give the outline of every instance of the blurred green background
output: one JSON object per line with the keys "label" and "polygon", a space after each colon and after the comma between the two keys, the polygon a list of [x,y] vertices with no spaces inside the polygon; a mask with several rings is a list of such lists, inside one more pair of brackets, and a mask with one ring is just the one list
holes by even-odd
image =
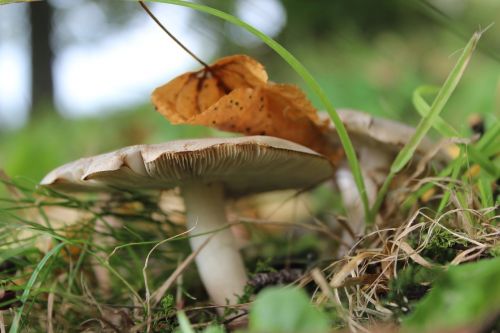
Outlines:
{"label": "blurred green background", "polygon": [[[465,135],[469,135],[467,121],[471,113],[483,114],[488,124],[498,119],[500,111],[500,0],[370,1],[348,1],[320,0],[309,2],[298,0],[274,0],[272,10],[280,25],[271,29],[272,35],[301,61],[321,84],[337,108],[352,108],[415,125],[419,118],[410,101],[413,91],[422,84],[441,85],[473,31],[493,24],[485,34],[462,81],[443,113],[443,117]],[[32,35],[26,58],[31,59],[32,75],[26,78],[31,95],[23,122],[12,127],[0,118],[0,167],[11,176],[35,184],[49,171],[61,164],[83,156],[104,152],[131,144],[159,142],[177,138],[215,135],[210,129],[187,126],[173,126],[155,111],[149,102],[149,93],[159,84],[153,80],[144,84],[139,100],[126,105],[108,106],[90,114],[69,115],[55,102],[54,75],[54,61],[67,45],[99,45],[99,41],[129,29],[132,21],[152,24],[136,3],[124,1],[75,1],[70,3],[56,0],[42,3],[0,5],[0,15],[10,6],[23,6],[18,17],[25,22],[26,30],[16,33]],[[205,39],[198,44],[194,37],[177,36],[208,62],[225,55],[243,53],[253,56],[265,65],[273,82],[294,82],[306,88],[289,66],[265,45],[226,23],[197,12],[189,17],[190,36],[198,34]],[[250,0],[231,1],[212,0],[199,2],[230,12],[255,25],[266,24],[264,1]],[[92,30],[91,16],[80,22],[87,34],[84,41],[70,34],[62,37],[60,32],[71,13],[91,3],[105,23]],[[175,27],[168,16],[171,5],[158,3],[149,5],[164,24],[175,32]],[[165,74],[164,82],[185,71],[197,68],[196,62],[184,67],[171,66],[172,75]],[[146,50],[143,59],[129,59],[131,64],[139,63],[146,66],[152,50]],[[157,45],[165,43],[168,38],[158,29]],[[15,117],[15,110],[3,109],[3,117]],[[93,74],[97,82],[105,68]],[[13,77],[4,77],[0,84],[7,84]],[[319,109],[319,102],[306,90]],[[138,75],[135,71],[130,73],[131,81]],[[7,41],[0,39],[0,50]],[[179,56],[192,60],[180,51]],[[0,29],[11,29],[1,24]],[[122,74],[127,78],[127,67]],[[0,94],[3,99],[10,97]]]}

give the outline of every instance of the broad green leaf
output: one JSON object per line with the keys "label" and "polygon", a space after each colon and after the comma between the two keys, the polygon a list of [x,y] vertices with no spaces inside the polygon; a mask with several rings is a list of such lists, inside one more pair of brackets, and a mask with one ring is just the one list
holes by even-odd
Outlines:
{"label": "broad green leaf", "polygon": [[437,279],[431,290],[415,307],[414,311],[403,320],[403,327],[410,332],[434,332],[467,326],[481,324],[491,316],[499,313],[500,309],[500,257],[490,259],[486,259],[473,263],[450,267],[448,271]]}
{"label": "broad green leaf", "polygon": [[268,288],[259,294],[250,311],[249,320],[249,328],[250,333],[305,333],[314,332],[316,333],[329,332],[329,322],[327,316],[311,304],[305,292],[301,289],[283,288]]}

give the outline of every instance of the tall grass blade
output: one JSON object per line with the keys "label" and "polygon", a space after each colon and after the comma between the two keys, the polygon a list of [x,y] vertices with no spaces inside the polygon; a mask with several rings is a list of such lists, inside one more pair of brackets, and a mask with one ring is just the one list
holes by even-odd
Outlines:
{"label": "tall grass blade", "polygon": [[[484,170],[492,176],[497,177],[499,173],[498,169],[485,155],[472,145],[467,146],[468,156],[474,162],[479,164],[482,168]],[[421,116],[424,117],[428,115],[430,107],[425,100],[422,95],[427,94],[435,94],[438,89],[437,87],[427,86],[423,86],[416,89],[413,95],[413,102],[415,107]],[[450,125],[438,116],[433,126],[439,133],[445,137],[451,138],[452,137],[460,137],[459,133]],[[488,140],[493,139],[489,133]]]}
{"label": "tall grass blade", "polygon": [[50,258],[57,255],[62,248],[66,243],[60,243],[49,251],[42,259],[38,264],[32,274],[28,282],[27,283],[23,293],[20,298],[22,304],[15,314],[9,333],[17,333],[19,330],[19,324],[25,305],[30,294],[31,290],[37,279],[40,273]]}
{"label": "tall grass blade", "polygon": [[[423,95],[436,95],[439,91],[439,87],[426,85],[417,88],[414,92],[412,98],[413,104],[420,116],[425,117],[429,114],[430,107],[424,99]],[[456,130],[449,124],[441,118],[442,117],[437,116],[433,126],[439,133],[445,137],[458,137],[460,136],[457,130]]]}
{"label": "tall grass blade", "polygon": [[[478,183],[477,183],[480,195],[482,207],[486,207],[485,208],[494,206],[494,201],[492,189],[490,181],[487,178],[483,177],[478,180]],[[494,212],[493,211],[487,214],[488,216],[492,217]]]}
{"label": "tall grass blade", "polygon": [[483,136],[476,145],[478,150],[483,151],[488,150],[490,146],[492,146],[494,150],[495,149],[497,153],[500,146],[500,121],[497,120],[493,125]]}
{"label": "tall grass blade", "polygon": [[189,320],[183,311],[179,311],[177,314],[177,316],[179,324],[180,332],[183,333],[195,333],[195,332],[190,323]]}
{"label": "tall grass blade", "polygon": [[463,149],[460,150],[460,155],[457,159],[457,163],[454,164],[450,178],[451,179],[443,196],[438,207],[437,214],[438,215],[442,212],[448,203],[451,195],[455,187],[455,182],[458,178],[463,165],[466,160],[463,153]]}
{"label": "tall grass blade", "polygon": [[415,133],[410,139],[408,143],[400,152],[397,156],[391,167],[391,173],[395,173],[400,172],[412,157],[416,149],[429,130],[433,125],[449,99],[461,79],[464,72],[471,58],[473,52],[481,36],[481,32],[476,32],[468,43],[458,61],[438,93],[427,115],[422,118],[416,129]]}
{"label": "tall grass blade", "polygon": [[473,52],[481,36],[482,32],[475,32],[469,41],[457,62],[443,85],[439,91],[427,115],[423,117],[418,125],[414,134],[409,141],[398,154],[390,169],[390,172],[377,196],[375,203],[370,213],[372,219],[378,212],[387,192],[390,183],[395,175],[404,168],[412,157],[419,144],[436,121],[440,114],[460,80],[471,58]]}

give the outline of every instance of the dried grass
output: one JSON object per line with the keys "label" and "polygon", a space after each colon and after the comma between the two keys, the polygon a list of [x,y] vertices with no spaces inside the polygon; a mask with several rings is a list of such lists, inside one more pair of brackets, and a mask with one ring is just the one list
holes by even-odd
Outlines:
{"label": "dried grass", "polygon": [[[181,224],[168,222],[171,212],[160,209],[154,200],[158,198],[130,193],[122,197],[99,197],[85,201],[54,193],[24,190],[2,174],[2,181],[8,184],[10,198],[0,206],[5,221],[0,227],[4,236],[2,248],[11,251],[17,248],[28,248],[43,255],[43,246],[36,246],[43,239],[48,250],[58,243],[65,243],[64,250],[43,273],[29,297],[29,317],[24,316],[21,323],[27,327],[41,327],[48,332],[73,330],[77,326],[81,331],[124,332],[156,331],[176,327],[176,310],[183,309],[188,315],[194,327],[203,328],[217,321],[217,307],[208,304],[201,299],[193,300],[183,290],[184,286],[178,285],[176,291],[170,291],[181,277],[187,288],[194,288],[200,282],[193,282],[191,264],[196,255],[180,245],[187,232]],[[489,255],[489,251],[499,243],[500,227],[493,222],[498,219],[498,207],[482,208],[472,184],[462,180],[431,177],[415,182],[410,181],[391,194],[391,204],[386,204],[380,215],[385,225],[376,226],[362,238],[360,238],[341,260],[321,259],[292,284],[301,287],[317,287],[311,298],[314,304],[335,311],[345,327],[354,332],[368,332],[380,322],[397,324],[398,312],[402,305],[386,300],[392,283],[406,266],[417,266],[429,269],[445,269],[449,266],[478,260]],[[310,223],[301,220],[277,222],[266,219],[234,217],[235,224],[243,224],[255,232],[262,233],[262,225],[275,225],[271,238],[286,238],[314,234],[318,241],[327,244],[326,251],[331,251],[339,239],[336,226],[315,216],[311,212]],[[437,237],[444,232],[450,241],[462,245],[447,263],[433,261],[426,253]],[[435,185],[436,195],[425,204],[421,203],[406,211],[392,207],[400,205],[417,189],[430,182]],[[12,278],[4,281],[3,287],[21,290],[36,265],[36,255],[29,254],[28,264]],[[229,316],[221,322],[229,327],[240,327],[246,323],[246,312],[249,302],[227,308]],[[74,219],[73,223],[57,226],[51,226],[51,209],[57,212],[76,210],[83,213],[65,215],[67,220]],[[16,311],[15,307],[0,312],[0,333],[10,323]],[[442,213],[436,214],[434,209],[443,197],[439,193],[450,188],[453,183],[449,201]],[[168,310],[161,302],[167,294],[176,296],[177,300]],[[184,305],[183,297],[188,299],[188,306]],[[139,239],[148,235],[154,238]]]}

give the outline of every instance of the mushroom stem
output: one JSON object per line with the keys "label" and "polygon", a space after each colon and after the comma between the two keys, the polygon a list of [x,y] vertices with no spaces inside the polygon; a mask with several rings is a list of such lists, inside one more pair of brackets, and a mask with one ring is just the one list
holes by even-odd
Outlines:
{"label": "mushroom stem", "polygon": [[199,182],[191,182],[182,186],[181,190],[185,202],[188,228],[192,229],[190,243],[194,252],[204,243],[207,238],[212,237],[196,257],[196,262],[199,274],[212,301],[218,305],[237,304],[237,296],[243,294],[247,279],[243,261],[238,249],[233,235],[227,224],[224,206],[224,196],[222,184],[203,184]]}
{"label": "mushroom stem", "polygon": [[[352,172],[347,165],[342,165],[337,171],[335,177],[340,190],[350,227],[354,233],[354,237],[348,232],[344,231],[342,235],[343,244],[348,244],[350,248],[341,247],[338,252],[338,257],[343,257],[355,243],[358,237],[363,235],[365,231],[365,217],[364,210],[360,195],[357,189]],[[370,207],[374,204],[379,187],[387,176],[393,156],[389,153],[382,150],[377,150],[372,147],[360,147],[358,151],[365,187]]]}
{"label": "mushroom stem", "polygon": [[[337,184],[339,188],[349,224],[352,234],[346,230],[343,231],[342,236],[342,243],[347,246],[342,245],[338,252],[338,257],[342,257],[346,255],[350,249],[355,243],[359,237],[363,235],[365,231],[365,216],[364,209],[360,194],[358,192],[352,171],[346,166],[342,166],[337,171],[335,176]],[[367,176],[363,169],[362,171],[364,182],[370,205],[372,205],[376,196],[377,191],[377,187],[373,180]]]}

